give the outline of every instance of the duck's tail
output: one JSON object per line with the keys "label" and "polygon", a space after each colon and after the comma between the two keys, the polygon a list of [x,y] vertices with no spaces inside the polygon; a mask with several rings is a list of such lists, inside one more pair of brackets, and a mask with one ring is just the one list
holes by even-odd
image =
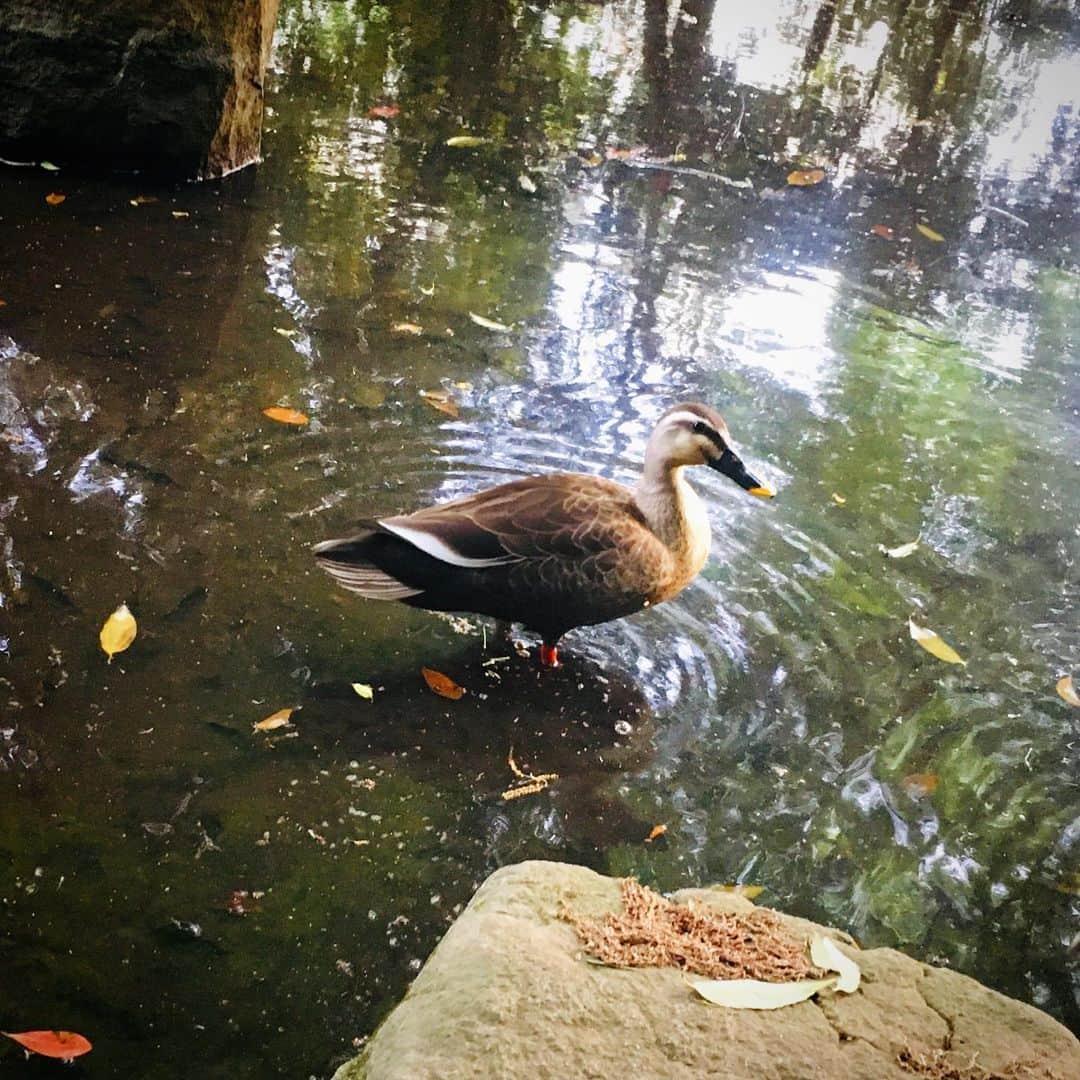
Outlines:
{"label": "duck's tail", "polygon": [[328,573],[342,587],[367,598],[381,600],[405,600],[420,595],[423,590],[408,585],[377,565],[372,558],[375,551],[387,539],[375,527],[350,537],[324,541],[313,546],[317,565]]}

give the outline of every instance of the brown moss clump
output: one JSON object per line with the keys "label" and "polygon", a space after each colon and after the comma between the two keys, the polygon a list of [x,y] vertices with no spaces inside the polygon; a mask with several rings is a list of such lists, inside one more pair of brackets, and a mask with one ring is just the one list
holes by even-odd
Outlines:
{"label": "brown moss clump", "polygon": [[810,963],[805,942],[786,932],[777,914],[763,910],[740,913],[707,913],[674,903],[632,879],[624,879],[620,887],[625,911],[594,920],[564,908],[561,916],[574,927],[588,952],[606,965],[617,967],[669,967],[713,979],[754,979],[771,982],[783,982],[819,977],[822,973]]}
{"label": "brown moss clump", "polygon": [[1013,1062],[1000,1071],[992,1071],[977,1065],[974,1059],[969,1065],[958,1065],[951,1061],[944,1050],[920,1050],[905,1048],[898,1053],[897,1061],[904,1070],[926,1080],[1062,1080],[1058,1073],[1044,1064],[1034,1060]]}

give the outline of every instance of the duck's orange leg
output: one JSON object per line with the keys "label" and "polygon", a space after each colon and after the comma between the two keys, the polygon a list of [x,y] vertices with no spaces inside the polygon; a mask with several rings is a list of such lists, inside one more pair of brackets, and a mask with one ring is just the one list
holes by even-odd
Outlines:
{"label": "duck's orange leg", "polygon": [[557,668],[559,665],[557,645],[551,645],[544,643],[540,645],[539,657],[541,667],[547,669]]}

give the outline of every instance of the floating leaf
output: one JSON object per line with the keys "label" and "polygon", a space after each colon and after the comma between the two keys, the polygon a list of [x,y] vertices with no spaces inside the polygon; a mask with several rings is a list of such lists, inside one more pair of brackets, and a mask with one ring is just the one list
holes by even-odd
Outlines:
{"label": "floating leaf", "polygon": [[400,333],[418,336],[423,334],[423,327],[419,324],[408,322],[398,322],[391,326],[392,333]]}
{"label": "floating leaf", "polygon": [[128,202],[133,206],[138,206],[155,204],[159,201],[156,196],[139,194]]}
{"label": "floating leaf", "polygon": [[290,725],[290,717],[294,709],[292,708],[284,708],[277,711],[264,719],[253,724],[253,731],[265,732],[279,729]]}
{"label": "floating leaf", "polygon": [[846,504],[847,500],[844,496],[836,492],[833,492],[831,497],[836,504],[841,506]]}
{"label": "floating leaf", "polygon": [[762,893],[765,887],[760,885],[753,885],[734,884],[730,885],[715,886],[716,891],[743,897],[748,900],[752,901]]}
{"label": "floating leaf", "polygon": [[900,782],[906,792],[913,798],[921,798],[932,793],[938,788],[939,778],[936,773],[914,773],[903,777]]}
{"label": "floating leaf", "polygon": [[66,195],[58,193],[50,193],[46,195],[45,200],[49,205],[54,206],[62,204],[66,199]]}
{"label": "floating leaf", "polygon": [[538,189],[534,181],[526,173],[520,173],[517,179],[518,185],[520,189],[528,194],[535,194]]}
{"label": "floating leaf", "polygon": [[171,216],[175,219],[184,219],[190,217],[190,212],[183,210],[171,210]]}
{"label": "floating leaf", "polygon": [[295,409],[277,406],[273,406],[262,410],[267,417],[280,423],[298,426],[306,425],[309,421],[307,415]]}
{"label": "floating leaf", "polygon": [[787,179],[787,183],[792,186],[809,186],[817,184],[823,181],[826,176],[825,170],[818,168],[807,170],[796,170],[788,174]]}
{"label": "floating leaf", "polygon": [[884,224],[874,224],[870,230],[871,233],[887,240],[895,240],[896,236],[894,229]]}
{"label": "floating leaf", "polygon": [[1057,692],[1062,699],[1069,704],[1075,707],[1080,707],[1080,697],[1075,688],[1072,676],[1068,674],[1057,681],[1056,688]]}
{"label": "floating leaf", "polygon": [[399,115],[400,111],[400,107],[393,104],[380,104],[371,107],[366,114],[369,118],[382,119],[392,119]]}
{"label": "floating leaf", "polygon": [[135,639],[137,632],[137,622],[125,603],[120,605],[107,619],[103,625],[99,634],[99,642],[110,663],[115,654],[125,651]]}
{"label": "floating leaf", "polygon": [[445,391],[425,391],[420,391],[421,398],[432,407],[441,412],[454,418],[459,417],[460,413],[459,407],[452,397]]}
{"label": "floating leaf", "polygon": [[300,332],[294,328],[275,327],[274,332],[290,340],[294,340],[300,337]]}
{"label": "floating leaf", "polygon": [[725,980],[689,979],[689,983],[702,997],[713,1004],[740,1009],[770,1010],[785,1007],[808,999],[817,993],[833,985],[837,980],[833,977],[823,979],[776,983],[747,979]]}
{"label": "floating leaf", "polygon": [[16,1033],[1,1032],[28,1050],[43,1056],[65,1060],[69,1060],[87,1053],[93,1048],[91,1042],[80,1034],[74,1032],[53,1030],[38,1030]]}
{"label": "floating leaf", "polygon": [[41,161],[39,164],[41,168],[47,171],[54,172],[59,171],[59,167],[50,161]]}
{"label": "floating leaf", "polygon": [[860,968],[852,959],[842,952],[831,938],[819,935],[812,940],[810,948],[811,961],[818,967],[838,974],[835,989],[844,993],[853,993],[858,990],[861,978]]}
{"label": "floating leaf", "polygon": [[919,545],[918,539],[901,545],[894,548],[888,548],[883,545],[879,544],[877,549],[890,558],[899,559],[906,558],[916,551]]}
{"label": "floating leaf", "polygon": [[431,690],[441,696],[453,700],[458,700],[465,694],[466,690],[447,676],[435,670],[423,667],[421,673],[426,683]]}
{"label": "floating leaf", "polygon": [[471,320],[477,325],[490,330],[500,332],[512,332],[512,327],[481,316],[469,311],[468,314]]}
{"label": "floating leaf", "polygon": [[470,148],[479,146],[488,142],[487,138],[473,135],[463,134],[446,139],[445,145],[449,147],[462,148]]}
{"label": "floating leaf", "polygon": [[373,689],[369,684],[357,683],[352,683],[351,686],[355,693],[362,698],[369,701],[373,701]]}
{"label": "floating leaf", "polygon": [[646,843],[650,843],[658,837],[663,835],[667,832],[667,828],[666,824],[656,824],[650,831],[644,842]]}
{"label": "floating leaf", "polygon": [[909,618],[909,631],[911,638],[925,650],[944,662],[952,664],[967,664],[936,632],[926,628],[918,626]]}
{"label": "floating leaf", "polygon": [[915,224],[918,232],[928,239],[935,242],[944,242],[945,237],[929,226],[920,222]]}

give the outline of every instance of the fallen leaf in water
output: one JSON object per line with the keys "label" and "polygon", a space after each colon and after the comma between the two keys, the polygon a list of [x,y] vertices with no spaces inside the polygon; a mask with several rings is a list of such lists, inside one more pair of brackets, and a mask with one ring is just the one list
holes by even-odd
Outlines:
{"label": "fallen leaf in water", "polygon": [[155,196],[141,195],[141,194],[128,201],[133,206],[138,206],[155,204],[160,200]]}
{"label": "fallen leaf in water", "polygon": [[926,628],[918,626],[909,618],[909,631],[911,638],[925,650],[944,662],[952,664],[967,664],[936,632]]}
{"label": "fallen leaf in water", "polygon": [[418,286],[420,293],[427,297],[432,297],[435,292],[435,286],[434,282],[429,286]]}
{"label": "fallen leaf in water", "polygon": [[730,894],[741,896],[748,900],[752,901],[763,892],[765,887],[760,885],[751,885],[734,884],[730,885],[716,886],[717,891]]}
{"label": "fallen leaf in water", "polygon": [[295,340],[300,336],[300,332],[296,329],[281,327],[275,327],[274,332],[290,340]]}
{"label": "fallen leaf in water", "polygon": [[650,831],[644,842],[647,843],[651,843],[656,838],[665,834],[667,830],[666,824],[656,824]]}
{"label": "fallen leaf in water", "polygon": [[476,314],[470,310],[468,314],[471,320],[477,325],[490,330],[500,332],[512,332],[512,327]]}
{"label": "fallen leaf in water", "polygon": [[55,1030],[38,1030],[15,1033],[2,1033],[32,1052],[48,1057],[69,1060],[87,1053],[93,1048],[91,1042],[79,1033]]}
{"label": "fallen leaf in water", "polygon": [[812,940],[810,948],[811,961],[822,970],[837,972],[838,976],[835,986],[836,990],[843,993],[853,993],[858,990],[861,979],[861,973],[857,964],[841,950],[830,937],[818,936]]}
{"label": "fallen leaf in water", "polygon": [[1075,707],[1080,707],[1080,697],[1075,688],[1072,676],[1068,674],[1057,681],[1056,688],[1057,692],[1062,699],[1069,704]]}
{"label": "fallen leaf in water", "polygon": [[399,322],[391,325],[391,332],[418,336],[423,334],[423,327],[419,324],[408,322]]}
{"label": "fallen leaf in water", "polygon": [[945,237],[929,226],[921,222],[916,224],[916,228],[923,236],[932,241],[939,242],[944,242]]}
{"label": "fallen leaf in water", "polygon": [[45,200],[48,204],[54,206],[62,204],[66,199],[66,195],[58,193],[50,193],[46,195]]}
{"label": "fallen leaf in water", "polygon": [[844,496],[836,492],[833,492],[831,497],[836,504],[841,506],[846,504],[847,500]]}
{"label": "fallen leaf in water", "polygon": [[135,639],[137,632],[137,622],[125,603],[120,605],[107,619],[103,625],[99,634],[99,642],[110,663],[115,654],[125,651]]}
{"label": "fallen leaf in water", "polygon": [[446,391],[430,391],[422,390],[419,395],[429,405],[439,411],[453,418],[459,417],[460,413],[459,407],[452,397]]}
{"label": "fallen leaf in water", "polygon": [[262,410],[267,417],[280,423],[298,426],[306,425],[309,421],[307,415],[295,409],[277,406],[272,406]]}
{"label": "fallen leaf in water", "polygon": [[528,194],[535,194],[538,189],[534,181],[526,173],[520,173],[517,179],[518,185],[520,189]]}
{"label": "fallen leaf in water", "polygon": [[50,161],[41,161],[39,164],[41,168],[47,171],[54,172],[59,171],[59,167]]}
{"label": "fallen leaf in water", "polygon": [[369,701],[373,701],[373,689],[369,684],[353,683],[351,686],[355,693],[362,698]]}
{"label": "fallen leaf in water", "polygon": [[934,773],[914,773],[903,777],[900,782],[907,794],[913,798],[921,798],[932,793],[937,789],[939,781],[938,775]]}
{"label": "fallen leaf in water", "polygon": [[817,184],[823,181],[826,176],[825,170],[818,168],[807,170],[795,170],[788,174],[787,179],[788,185],[795,186],[809,186]]}
{"label": "fallen leaf in water", "polygon": [[747,979],[723,980],[689,979],[689,983],[703,998],[714,1004],[737,1009],[771,1010],[791,1005],[808,999],[820,991],[833,985],[837,980],[833,977],[822,979],[778,983]]}
{"label": "fallen leaf in water", "polygon": [[487,138],[479,136],[463,134],[456,136],[447,139],[445,145],[449,147],[462,148],[470,148],[479,146],[488,142]]}
{"label": "fallen leaf in water", "polygon": [[442,697],[454,700],[459,699],[465,694],[466,690],[447,676],[435,670],[423,667],[421,673],[426,683],[431,690]]}
{"label": "fallen leaf in water", "polygon": [[467,381],[455,381],[453,385],[458,389],[464,392],[471,392],[474,388],[472,383]]}
{"label": "fallen leaf in water", "polygon": [[888,548],[883,545],[879,544],[877,549],[890,558],[899,559],[908,557],[917,550],[919,543],[918,539],[901,545],[894,548]]}
{"label": "fallen leaf in water", "polygon": [[171,210],[171,216],[175,219],[182,219],[187,218],[191,215],[188,211],[180,210]]}
{"label": "fallen leaf in water", "polygon": [[896,236],[894,229],[884,224],[874,224],[870,230],[871,233],[887,240],[895,240]]}
{"label": "fallen leaf in water", "polygon": [[393,104],[380,104],[371,107],[367,113],[368,118],[385,119],[392,119],[398,116],[400,112],[400,107]]}
{"label": "fallen leaf in water", "polygon": [[277,711],[264,719],[253,724],[253,731],[264,732],[275,730],[290,725],[290,717],[294,709],[292,708],[284,708]]}

